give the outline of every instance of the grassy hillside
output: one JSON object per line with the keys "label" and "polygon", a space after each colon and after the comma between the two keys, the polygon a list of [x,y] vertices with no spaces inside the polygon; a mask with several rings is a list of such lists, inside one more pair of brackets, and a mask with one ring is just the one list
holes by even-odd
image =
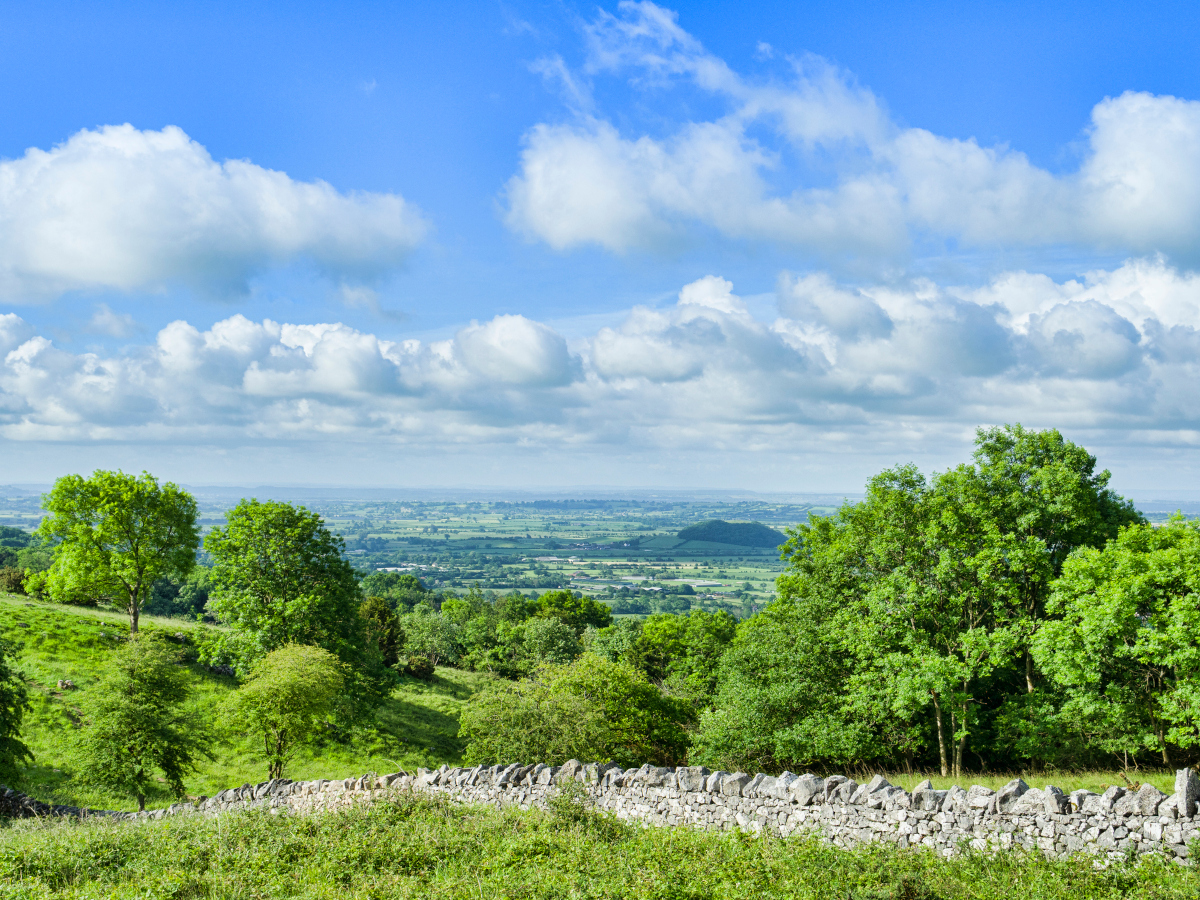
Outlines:
{"label": "grassy hillside", "polygon": [[1200,894],[1200,868],[1147,859],[1099,868],[1087,856],[1060,863],[1027,853],[969,854],[946,859],[925,851],[875,845],[847,851],[819,841],[676,829],[636,829],[564,804],[554,813],[458,806],[402,796],[395,801],[338,813],[299,817],[252,812],[212,818],[186,817],[132,824],[92,822],[82,824],[18,822],[0,834],[0,895],[33,898],[257,898],[262,897],[351,898],[629,898],[633,900],[700,900],[704,898],[802,898],[806,900],[985,900],[1075,900],[1079,898],[1193,898]]}
{"label": "grassy hillside", "polygon": [[779,532],[760,523],[728,522],[720,520],[708,520],[685,528],[678,532],[677,537],[682,540],[712,543],[755,548],[776,548],[786,540],[786,536]]}
{"label": "grassy hillside", "polygon": [[[24,597],[0,594],[0,636],[19,646],[17,665],[27,677],[33,708],[27,717],[23,737],[37,758],[21,783],[11,785],[42,800],[115,809],[134,809],[132,802],[74,784],[69,747],[79,710],[79,699],[95,684],[106,656],[128,636],[127,620],[119,614],[31,601]],[[284,774],[295,779],[344,777],[373,770],[381,772],[458,763],[462,749],[457,739],[459,710],[489,680],[491,676],[440,668],[433,683],[406,678],[379,711],[375,726],[350,736],[349,743],[329,743],[302,751]],[[213,745],[215,759],[202,764],[201,771],[185,782],[190,795],[195,796],[265,779],[266,768],[254,742],[238,741]],[[205,720],[216,723],[219,704],[237,686],[233,678],[213,674],[199,665],[188,666],[194,707]],[[141,627],[186,635],[192,626],[179,620],[144,616]],[[148,799],[148,805],[168,805],[173,799],[163,790]],[[59,691],[56,684],[66,678],[76,683],[77,690]]]}

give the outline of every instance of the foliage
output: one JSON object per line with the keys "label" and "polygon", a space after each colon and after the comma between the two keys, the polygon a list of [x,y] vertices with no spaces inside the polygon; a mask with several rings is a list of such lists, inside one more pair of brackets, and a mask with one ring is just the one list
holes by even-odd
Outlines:
{"label": "foliage", "polygon": [[36,542],[35,535],[16,527],[0,525],[0,548],[13,549],[19,549],[31,546]]}
{"label": "foliage", "polygon": [[1200,741],[1200,523],[1175,519],[1162,528],[1132,525],[1102,549],[1086,548],[1068,557],[1047,607],[1056,618],[1043,624],[1034,642],[1034,656],[1041,669],[1066,698],[1051,720],[1057,730],[1084,731],[1087,743],[1115,754],[1156,754],[1164,767],[1171,764],[1170,747],[1192,748]]}
{"label": "foliage", "polygon": [[267,779],[282,778],[285,765],[293,758],[299,747],[314,740],[332,717],[345,684],[345,667],[330,653],[320,648],[294,644],[288,644],[269,653],[255,663],[246,682],[230,700],[227,719],[232,729],[239,732],[253,732],[260,736],[268,766]]}
{"label": "foliage", "polygon": [[160,579],[152,586],[151,596],[144,607],[144,612],[159,615],[193,618],[204,614],[212,588],[211,569],[205,566],[197,565],[184,580],[168,577]]}
{"label": "foliage", "polygon": [[1011,426],[978,432],[975,462],[927,479],[911,465],[884,471],[869,482],[864,500],[792,529],[785,553],[790,569],[778,580],[780,602],[739,626],[738,638],[722,663],[714,709],[704,716],[697,743],[699,757],[714,761],[754,761],[763,766],[837,765],[902,756],[905,766],[934,752],[942,773],[963,771],[968,752],[1018,744],[1045,695],[1037,692],[1029,644],[1046,622],[1045,597],[1064,560],[1075,547],[1101,544],[1138,515],[1107,488],[1108,472],[1095,473],[1095,458],[1053,431],[1035,432]]}
{"label": "foliage", "polygon": [[461,732],[468,742],[465,755],[468,762],[491,763],[503,760],[530,759],[558,765],[568,759],[614,760],[626,766],[643,763],[676,764],[686,755],[687,737],[685,730],[692,716],[687,704],[664,694],[632,666],[586,654],[568,665],[545,665],[529,680],[499,685],[481,694],[462,716]]}
{"label": "foliage", "polygon": [[7,566],[0,569],[0,592],[20,594],[25,594],[25,589],[24,584],[25,574],[21,569],[14,566]]}
{"label": "foliage", "polygon": [[677,537],[683,540],[711,542],[739,546],[757,548],[777,548],[786,541],[786,537],[776,530],[757,522],[740,522],[734,523],[714,519],[692,525],[679,531]]}
{"label": "foliage", "polygon": [[418,603],[428,602],[430,593],[418,577],[409,573],[389,572],[375,572],[362,579],[361,588],[365,596],[379,596],[386,599],[394,610],[411,611]]}
{"label": "foliage", "polygon": [[404,669],[405,673],[410,676],[425,681],[431,681],[435,677],[436,671],[436,667],[429,657],[420,655],[412,655],[406,658]]}
{"label": "foliage", "polygon": [[523,644],[524,656],[534,668],[542,664],[562,664],[571,662],[580,655],[582,649],[580,641],[572,627],[558,618],[538,618],[529,619],[523,626]]}
{"label": "foliage", "polygon": [[544,593],[537,600],[537,616],[557,618],[574,629],[577,635],[581,635],[586,627],[591,626],[601,628],[606,627],[612,623],[612,612],[606,604],[584,595],[578,595],[567,590],[557,590]]}
{"label": "foliage", "polygon": [[130,636],[124,647],[110,658],[108,670],[83,701],[85,723],[76,741],[75,754],[82,779],[138,800],[139,809],[144,808],[146,795],[159,771],[176,797],[184,796],[183,776],[195,770],[197,757],[207,755],[205,728],[183,708],[188,694],[187,683],[178,665],[178,653],[153,635]]}
{"label": "foliage", "polygon": [[[93,693],[98,676],[107,671],[112,654],[124,647],[127,630],[117,613],[42,602],[30,599],[0,596],[0,636],[17,648],[11,658],[24,674],[31,707],[25,714],[20,737],[37,759],[21,768],[14,787],[48,802],[107,809],[136,809],[136,803],[101,786],[81,782],[71,753],[81,701]],[[460,711],[476,693],[495,679],[486,674],[441,668],[424,681],[398,674],[390,695],[363,723],[347,726],[339,717],[337,730],[325,734],[316,743],[303,745],[287,768],[289,778],[341,778],[369,771],[381,772],[460,764],[463,745],[457,734]],[[262,780],[263,768],[260,736],[246,734],[213,745],[214,759],[197,759],[197,770],[183,780],[188,795],[210,795],[229,787]],[[186,707],[201,722],[218,722],[225,701],[239,688],[235,678],[212,671],[200,663],[178,667],[189,688]],[[139,635],[160,634],[186,657],[200,628],[186,621],[145,615]],[[147,809],[175,802],[164,782],[154,781],[146,797]],[[58,680],[71,679],[78,689],[58,689]]]}
{"label": "foliage", "polygon": [[235,659],[240,670],[248,669],[257,659],[287,644],[301,644],[324,648],[346,662],[357,659],[365,644],[364,626],[357,612],[361,597],[355,573],[343,557],[343,541],[325,528],[320,516],[302,507],[275,501],[244,500],[226,514],[226,526],[215,528],[205,537],[204,546],[213,559],[212,581],[215,587],[208,609],[231,629],[226,651]]}
{"label": "foliage", "polygon": [[811,900],[931,900],[935,898],[986,898],[990,900],[1101,900],[1183,900],[1200,894],[1200,869],[1153,858],[1099,866],[1084,854],[1067,861],[1048,860],[1036,853],[962,854],[951,857],[879,843],[846,850],[815,838],[774,839],[682,828],[597,827],[585,811],[496,810],[417,796],[403,796],[343,811],[302,816],[273,816],[261,811],[218,817],[175,817],[135,824],[91,820],[80,823],[21,822],[0,831],[0,879],[16,895],[43,898],[247,897],[430,898],[509,897],[549,900],[564,898],[744,898],[750,900],[784,897]]}
{"label": "foliage", "polygon": [[33,755],[29,748],[20,738],[25,715],[30,707],[28,694],[23,674],[12,666],[11,659],[15,654],[15,648],[11,643],[0,639],[0,780],[11,784],[17,774],[17,765],[23,761],[33,762]]}
{"label": "foliage", "polygon": [[398,618],[386,599],[376,596],[369,596],[360,604],[359,615],[366,624],[366,639],[377,651],[384,665],[391,667],[397,664],[399,657],[399,649],[405,641]]}
{"label": "foliage", "polygon": [[461,649],[459,638],[461,627],[427,605],[419,604],[412,613],[400,617],[401,627],[405,636],[404,649],[407,654],[425,656],[434,665],[453,664],[459,660]]}
{"label": "foliage", "polygon": [[194,565],[199,539],[195,499],[172,483],[161,484],[146,471],[140,477],[98,469],[90,478],[75,475],[60,477],[42,502],[49,515],[42,520],[37,533],[45,542],[54,544],[53,562],[44,581],[50,596],[61,602],[75,598],[100,599],[122,607],[129,616],[131,634],[137,632],[140,613],[155,582],[166,576],[185,577]]}

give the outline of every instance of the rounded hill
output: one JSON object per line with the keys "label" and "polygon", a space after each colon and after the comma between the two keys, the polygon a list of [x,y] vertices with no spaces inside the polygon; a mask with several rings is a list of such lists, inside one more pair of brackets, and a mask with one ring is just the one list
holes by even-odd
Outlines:
{"label": "rounded hill", "polygon": [[678,532],[677,537],[684,540],[699,541],[757,548],[775,548],[787,540],[785,535],[769,527],[757,522],[746,523],[728,522],[721,520],[708,520],[688,527]]}

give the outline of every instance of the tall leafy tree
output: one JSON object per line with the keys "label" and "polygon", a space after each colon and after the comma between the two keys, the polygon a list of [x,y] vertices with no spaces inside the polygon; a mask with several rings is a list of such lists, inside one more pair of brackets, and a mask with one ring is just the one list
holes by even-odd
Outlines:
{"label": "tall leafy tree", "polygon": [[195,769],[198,757],[208,756],[206,727],[185,710],[188,688],[185,670],[179,666],[179,654],[161,640],[147,635],[133,637],[109,659],[107,671],[96,685],[88,690],[83,700],[84,724],[74,747],[82,779],[137,800],[139,809],[144,809],[146,797],[159,772],[176,798],[184,795],[183,777]]}
{"label": "tall leafy tree", "polygon": [[1144,525],[1128,527],[1103,549],[1083,548],[1067,558],[1047,606],[1054,619],[1043,624],[1032,645],[1039,668],[1067,697],[1054,719],[1057,727],[1083,731],[1088,744],[1117,755],[1146,753],[1158,756],[1163,766],[1171,765],[1171,748],[1193,748],[1200,745],[1200,523],[1175,519],[1159,529]]}
{"label": "tall leafy tree", "polygon": [[206,537],[203,545],[213,559],[212,582],[215,590],[209,601],[209,610],[230,627],[232,633],[226,647],[243,670],[268,653],[289,643],[322,647],[348,663],[356,659],[365,645],[365,625],[359,614],[361,595],[355,573],[344,557],[343,539],[327,530],[318,514],[285,502],[244,500],[226,514],[226,526],[214,528]]}
{"label": "tall leafy tree", "polygon": [[75,474],[58,479],[50,492],[43,497],[43,506],[50,514],[42,520],[37,533],[45,541],[55,544],[53,562],[45,578],[45,587],[54,599],[61,601],[83,598],[105,600],[127,611],[131,634],[138,631],[139,617],[156,581],[167,576],[183,581],[194,566],[199,540],[196,500],[173,483],[161,484],[146,471],[139,477],[99,469],[87,478]]}
{"label": "tall leafy tree", "polygon": [[1145,521],[1130,502],[1109,489],[1110,471],[1097,471],[1097,460],[1086,449],[1065,439],[1057,429],[1031,430],[1016,424],[977,431],[973,465],[961,467],[954,474],[964,485],[959,497],[975,505],[975,515],[1008,539],[1009,549],[1002,576],[1012,583],[1016,610],[1024,621],[1023,657],[1026,692],[1033,692],[1036,685],[1033,655],[1029,652],[1030,640],[1046,617],[1046,601],[1067,557],[1077,546],[1101,547],[1124,526]]}

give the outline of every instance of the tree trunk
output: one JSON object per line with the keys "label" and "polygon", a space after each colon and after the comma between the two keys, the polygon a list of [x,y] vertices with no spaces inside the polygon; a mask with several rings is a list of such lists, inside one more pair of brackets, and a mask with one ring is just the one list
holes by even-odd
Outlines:
{"label": "tree trunk", "polygon": [[130,621],[130,635],[138,633],[140,607],[135,598],[130,600],[128,610]]}
{"label": "tree trunk", "polygon": [[944,731],[944,726],[939,697],[936,692],[932,694],[935,711],[935,719],[937,732],[939,751],[940,773],[943,777],[949,776],[949,772],[946,743]]}
{"label": "tree trunk", "polygon": [[145,795],[140,793],[137,795],[138,807],[139,812],[144,811],[145,809]]}
{"label": "tree trunk", "polygon": [[963,761],[967,745],[967,739],[968,735],[966,726],[967,714],[967,705],[963,704],[961,711],[962,735],[957,742],[955,749],[954,760],[954,773],[955,777],[961,777],[963,773]]}
{"label": "tree trunk", "polygon": [[1169,768],[1171,763],[1169,758],[1167,745],[1165,739],[1165,735],[1163,727],[1160,723],[1157,728],[1157,736],[1160,743],[1162,762],[1165,767]]}
{"label": "tree trunk", "polygon": [[1027,648],[1024,653],[1025,665],[1025,676],[1027,693],[1031,693],[1034,691],[1033,672],[1033,663],[1031,654]]}

